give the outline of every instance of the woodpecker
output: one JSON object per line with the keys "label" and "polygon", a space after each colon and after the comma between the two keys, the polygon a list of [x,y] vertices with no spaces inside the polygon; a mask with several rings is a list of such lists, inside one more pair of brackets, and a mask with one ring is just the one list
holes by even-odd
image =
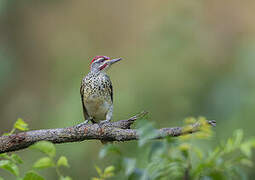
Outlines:
{"label": "woodpecker", "polygon": [[113,90],[111,81],[109,77],[106,73],[106,70],[113,64],[121,60],[121,58],[113,59],[108,58],[110,57],[104,56],[95,56],[90,63],[90,72],[83,78],[81,83],[80,92],[83,110],[83,113],[85,121],[84,123],[88,123],[90,121],[93,123],[101,123],[110,122],[112,118],[113,110]]}

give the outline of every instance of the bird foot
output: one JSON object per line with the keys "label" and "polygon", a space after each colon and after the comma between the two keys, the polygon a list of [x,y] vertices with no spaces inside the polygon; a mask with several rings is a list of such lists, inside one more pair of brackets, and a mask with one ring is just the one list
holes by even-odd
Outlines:
{"label": "bird foot", "polygon": [[110,120],[104,120],[102,122],[101,120],[98,124],[100,128],[101,127],[110,122]]}
{"label": "bird foot", "polygon": [[85,121],[81,123],[76,126],[78,128],[82,127],[84,125],[88,124],[89,120],[85,120]]}
{"label": "bird foot", "polygon": [[109,121],[111,120],[102,120],[104,121],[100,121],[99,124],[102,124],[100,125],[107,123],[111,122]]}

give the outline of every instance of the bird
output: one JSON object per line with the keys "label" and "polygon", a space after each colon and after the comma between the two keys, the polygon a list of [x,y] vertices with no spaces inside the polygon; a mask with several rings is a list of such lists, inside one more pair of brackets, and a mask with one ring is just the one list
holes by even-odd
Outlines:
{"label": "bird", "polygon": [[109,76],[105,73],[111,66],[117,62],[123,59],[121,58],[111,59],[106,56],[95,56],[90,63],[90,72],[82,79],[81,83],[80,92],[82,104],[83,114],[85,120],[84,122],[86,125],[90,120],[93,124],[96,123],[106,123],[111,121],[113,113],[113,90],[112,83]]}

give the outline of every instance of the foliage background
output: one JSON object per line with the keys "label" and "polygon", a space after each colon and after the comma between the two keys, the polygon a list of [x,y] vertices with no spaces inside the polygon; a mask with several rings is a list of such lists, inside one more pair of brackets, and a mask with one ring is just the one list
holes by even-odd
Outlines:
{"label": "foliage background", "polygon": [[[81,122],[83,118],[79,93],[80,82],[82,77],[88,72],[88,65],[91,58],[96,55],[106,55],[112,57],[123,57],[123,61],[113,67],[109,72],[114,85],[114,120],[123,119],[143,110],[150,111],[150,120],[154,122],[157,127],[176,126],[182,124],[185,117],[202,115],[208,118],[217,120],[216,136],[206,143],[202,141],[199,146],[210,147],[231,135],[235,129],[240,128],[244,130],[246,136],[254,135],[254,127],[253,115],[255,103],[255,86],[254,82],[255,72],[255,36],[254,9],[255,1],[222,1],[218,0],[210,1],[187,1],[183,0],[163,1],[144,0],[138,1],[101,1],[97,0],[91,1],[58,1],[14,1],[0,0],[0,119],[1,123],[0,134],[9,131],[18,117],[22,118],[30,125],[30,129],[65,127]],[[67,169],[66,173],[75,179],[82,177],[91,177],[97,175],[93,165],[104,167],[110,164],[110,159],[102,160],[98,158],[98,152],[102,145],[96,141],[57,145],[57,151],[68,157],[72,169]],[[121,143],[121,149],[128,156],[142,156],[142,152],[137,152],[136,142]],[[39,154],[30,151],[22,151],[18,153],[25,161],[24,172],[29,168]],[[41,173],[49,179],[56,179],[54,170]],[[247,170],[249,176],[254,177],[254,172]],[[7,174],[1,170],[3,177]]]}

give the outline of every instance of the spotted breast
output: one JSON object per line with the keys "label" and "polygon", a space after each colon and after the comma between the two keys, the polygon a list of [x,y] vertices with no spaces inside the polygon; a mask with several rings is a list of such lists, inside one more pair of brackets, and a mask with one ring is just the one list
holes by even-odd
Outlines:
{"label": "spotted breast", "polygon": [[112,95],[113,91],[112,90],[112,84],[109,77],[104,73],[100,72],[96,73],[90,73],[82,80],[81,91],[83,105],[84,115],[87,118],[91,118],[92,122],[96,123],[107,119],[107,114],[109,114],[109,111],[112,111],[113,98]]}

